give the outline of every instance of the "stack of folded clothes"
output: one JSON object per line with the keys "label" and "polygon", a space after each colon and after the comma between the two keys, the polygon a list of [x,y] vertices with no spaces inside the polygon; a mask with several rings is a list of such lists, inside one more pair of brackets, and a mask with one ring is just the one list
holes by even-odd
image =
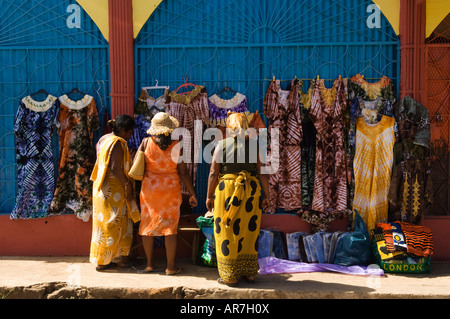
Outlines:
{"label": "stack of folded clothes", "polygon": [[415,225],[399,221],[390,223],[378,223],[372,231],[373,236],[372,247],[372,251],[377,263],[385,272],[398,273],[428,273],[431,271],[430,260],[433,253],[433,235],[430,227]]}

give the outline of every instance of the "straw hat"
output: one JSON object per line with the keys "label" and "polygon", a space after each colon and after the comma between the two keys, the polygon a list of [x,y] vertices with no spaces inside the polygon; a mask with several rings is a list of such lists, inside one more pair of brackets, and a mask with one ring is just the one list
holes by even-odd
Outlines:
{"label": "straw hat", "polygon": [[177,119],[163,112],[158,112],[160,113],[155,114],[151,121],[151,127],[147,130],[147,134],[155,136],[164,134],[168,135],[168,134],[172,133],[173,130],[179,127],[179,123]]}

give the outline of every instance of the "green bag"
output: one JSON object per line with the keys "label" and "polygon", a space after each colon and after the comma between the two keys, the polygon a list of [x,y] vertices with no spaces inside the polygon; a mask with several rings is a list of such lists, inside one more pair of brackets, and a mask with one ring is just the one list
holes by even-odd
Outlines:
{"label": "green bag", "polygon": [[372,230],[373,239],[372,242],[372,251],[375,261],[382,270],[386,273],[394,273],[417,274],[425,274],[431,272],[431,257],[408,256],[407,254],[401,254],[397,256],[387,260],[383,260],[381,256],[386,256],[386,244],[385,240],[381,238],[379,233],[377,234]]}
{"label": "green bag", "polygon": [[205,240],[199,252],[196,263],[200,266],[217,267],[217,261],[215,251],[214,228],[214,222],[212,217],[208,218],[209,217],[199,216],[196,220],[197,224],[201,230],[205,237]]}

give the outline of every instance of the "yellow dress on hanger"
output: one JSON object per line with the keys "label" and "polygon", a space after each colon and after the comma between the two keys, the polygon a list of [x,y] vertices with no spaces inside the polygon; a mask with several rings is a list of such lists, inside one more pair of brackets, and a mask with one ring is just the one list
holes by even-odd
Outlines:
{"label": "yellow dress on hanger", "polygon": [[377,223],[386,223],[388,215],[388,194],[390,183],[393,160],[393,148],[395,141],[395,136],[394,129],[395,119],[384,115],[381,120],[376,124],[367,124],[363,117],[356,119],[356,151],[353,164],[355,180],[355,192],[353,204],[353,211],[356,209],[366,224],[369,231],[375,228]]}

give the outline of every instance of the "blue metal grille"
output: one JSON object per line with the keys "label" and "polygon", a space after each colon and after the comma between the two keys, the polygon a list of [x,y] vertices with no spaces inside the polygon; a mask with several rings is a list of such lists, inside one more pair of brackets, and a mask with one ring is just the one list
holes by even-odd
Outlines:
{"label": "blue metal grille", "polygon": [[[101,121],[109,106],[109,57],[108,44],[92,20],[74,0],[30,0],[26,1],[0,0],[0,166],[0,214],[9,214],[14,207],[16,190],[15,146],[13,128],[15,114],[22,98],[42,88],[57,97],[77,87],[82,91],[93,96],[96,101]],[[58,158],[58,144],[56,134],[54,141],[55,166]],[[70,5],[78,5],[74,8],[80,12],[79,16],[70,16],[77,11],[71,10]],[[38,100],[43,100],[44,96],[34,96]],[[74,22],[76,27],[70,27]]]}
{"label": "blue metal grille", "polygon": [[[370,15],[367,10],[372,1],[350,0],[324,0],[320,1],[310,0],[233,0],[229,1],[209,0],[184,1],[180,0],[167,0],[162,2],[149,19],[136,40],[136,94],[139,94],[140,88],[152,84],[157,80],[163,85],[169,85],[173,90],[182,83],[185,76],[189,76],[189,82],[206,86],[209,95],[216,93],[226,86],[247,96],[250,111],[263,111],[263,99],[270,80],[274,76],[285,84],[296,76],[301,79],[311,79],[319,75],[324,79],[334,79],[339,76],[350,77],[362,71],[368,81],[379,79],[382,74],[391,78],[398,87],[400,74],[399,51],[399,40],[386,18],[381,13],[379,28],[369,28],[367,22]],[[198,168],[197,189],[200,205],[198,211],[203,212],[209,165],[203,164]],[[304,91],[309,87],[309,81],[304,81]]]}

